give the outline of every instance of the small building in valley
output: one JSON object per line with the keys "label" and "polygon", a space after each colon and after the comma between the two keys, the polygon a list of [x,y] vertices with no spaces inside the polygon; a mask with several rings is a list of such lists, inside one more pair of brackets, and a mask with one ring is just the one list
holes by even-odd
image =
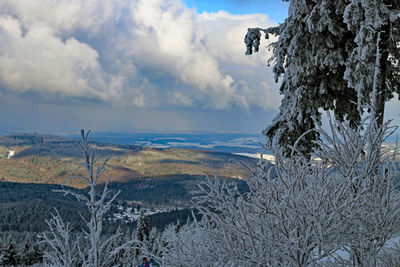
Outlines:
{"label": "small building in valley", "polygon": [[15,155],[15,151],[13,150],[8,150],[6,154],[6,158],[9,159]]}

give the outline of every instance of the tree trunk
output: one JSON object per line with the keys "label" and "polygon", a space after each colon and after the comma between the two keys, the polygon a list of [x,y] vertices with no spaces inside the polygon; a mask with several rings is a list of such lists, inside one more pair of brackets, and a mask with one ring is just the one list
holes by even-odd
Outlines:
{"label": "tree trunk", "polygon": [[378,93],[374,109],[375,109],[376,113],[375,113],[377,125],[378,128],[382,126],[384,121],[385,97],[387,94],[387,85],[386,81],[387,77],[387,67],[389,55],[388,47],[389,43],[390,33],[391,27],[390,23],[386,23],[382,28],[380,37],[381,37],[379,44],[380,56],[379,62],[380,68],[380,74],[378,78],[377,88],[379,93]]}
{"label": "tree trunk", "polygon": [[386,80],[387,62],[389,54],[386,47],[386,43],[388,39],[388,34],[385,32],[383,32],[382,37],[382,39],[380,47],[381,51],[380,64],[380,72],[378,84],[379,88],[378,87],[378,92],[375,110],[376,112],[377,126],[379,127],[383,125],[384,117],[385,100],[386,90]]}

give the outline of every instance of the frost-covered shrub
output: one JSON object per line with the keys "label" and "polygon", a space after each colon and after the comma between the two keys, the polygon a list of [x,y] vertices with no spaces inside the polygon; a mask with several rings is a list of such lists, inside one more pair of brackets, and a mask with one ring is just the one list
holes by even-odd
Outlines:
{"label": "frost-covered shrub", "polygon": [[210,231],[206,231],[204,227],[202,227],[195,222],[194,222],[183,225],[179,231],[176,231],[176,228],[173,224],[165,229],[162,235],[162,241],[163,243],[161,248],[162,254],[162,266],[175,266],[179,267],[188,266],[206,266],[218,262],[218,257],[216,249],[217,244],[214,242],[210,235]]}
{"label": "frost-covered shrub", "polygon": [[44,257],[48,265],[56,265],[70,267],[79,265],[81,260],[79,256],[79,247],[80,237],[72,235],[72,228],[70,223],[65,223],[62,218],[56,209],[56,213],[52,214],[52,218],[46,221],[50,231],[44,233],[39,236],[48,247],[44,252]]}
{"label": "frost-covered shrub", "polygon": [[326,140],[319,153],[320,157],[329,163],[336,176],[343,180],[348,189],[344,199],[334,208],[338,210],[337,215],[340,219],[341,234],[337,244],[341,250],[348,252],[349,260],[340,258],[339,262],[356,266],[376,266],[380,254],[386,250],[385,245],[391,239],[399,235],[400,225],[400,197],[398,184],[400,176],[398,161],[396,159],[397,147],[383,147],[382,143],[393,131],[386,122],[382,127],[377,128],[373,120],[372,123],[352,130],[348,125],[337,123],[331,126],[333,130],[331,136],[321,130]]}
{"label": "frost-covered shrub", "polygon": [[200,194],[195,198],[196,205],[203,217],[201,221],[186,225],[177,233],[171,227],[166,230],[163,236],[166,242],[163,253],[163,258],[165,266],[210,266],[341,266],[376,266],[383,261],[388,250],[388,241],[399,235],[400,217],[400,195],[396,185],[399,174],[395,157],[397,149],[389,151],[382,148],[382,142],[392,129],[386,124],[377,129],[376,124],[365,124],[355,129],[345,123],[331,122],[330,133],[321,128],[316,129],[323,138],[324,142],[318,141],[318,149],[311,160],[295,153],[296,147],[292,147],[293,154],[286,158],[278,148],[274,150],[276,161],[274,169],[267,169],[264,162],[260,162],[259,167],[249,181],[250,192],[242,195],[234,185],[229,185],[216,178],[210,177],[201,186]]}

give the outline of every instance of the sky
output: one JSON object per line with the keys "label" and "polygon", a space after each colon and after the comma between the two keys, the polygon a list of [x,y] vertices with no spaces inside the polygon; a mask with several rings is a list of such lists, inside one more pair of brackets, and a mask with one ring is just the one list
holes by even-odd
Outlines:
{"label": "sky", "polygon": [[57,0],[28,1],[22,0],[1,0],[0,8],[0,132],[74,133],[85,127],[95,131],[120,132],[210,132],[260,133],[272,119],[276,112],[281,98],[271,70],[265,65],[269,55],[266,49],[254,56],[245,56],[245,46],[243,40],[248,27],[269,27],[283,21],[287,13],[287,4],[277,0],[259,1],[222,0],[208,1],[176,0]]}
{"label": "sky", "polygon": [[[222,0],[204,1],[182,0],[45,0],[37,1],[15,0],[0,0],[0,132],[78,133],[81,128],[99,132],[133,132],[170,133],[193,132],[260,133],[272,120],[277,113],[281,98],[278,92],[279,84],[275,83],[272,71],[265,63],[271,54],[265,47],[269,44],[264,40],[259,53],[249,56],[245,55],[244,37],[249,27],[268,27],[284,21],[287,14],[287,2],[275,0]],[[396,111],[396,105],[392,104],[391,111]]]}

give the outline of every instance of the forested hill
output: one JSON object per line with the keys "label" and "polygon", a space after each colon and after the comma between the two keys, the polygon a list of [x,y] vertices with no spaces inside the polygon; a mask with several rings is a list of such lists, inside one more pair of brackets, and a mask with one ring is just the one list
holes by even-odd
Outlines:
{"label": "forested hill", "polygon": [[[0,182],[0,232],[5,233],[12,231],[23,232],[34,232],[38,233],[47,229],[45,219],[50,219],[51,213],[55,212],[54,207],[65,217],[74,222],[75,229],[84,226],[78,213],[84,214],[85,208],[84,203],[78,202],[70,196],[64,196],[60,193],[54,192],[53,190],[61,189],[61,186],[55,185],[29,184],[14,183]],[[76,190],[72,188],[70,190]]]}
{"label": "forested hill", "polygon": [[[80,140],[58,136],[37,134],[14,134],[10,135],[0,136],[0,140],[1,152],[6,152],[6,150],[15,150],[15,157],[35,156],[71,157],[78,158],[82,156],[81,152],[78,145]],[[142,146],[132,145],[114,144],[102,142],[97,142],[93,139],[92,143],[96,146],[105,148],[100,150],[98,156],[102,156],[119,155],[117,148],[132,151],[138,151],[142,149]]]}
{"label": "forested hill", "polygon": [[[156,177],[138,178],[125,183],[111,183],[109,188],[115,191],[121,190],[121,192],[118,197],[119,200],[135,202],[147,207],[191,207],[193,194],[200,189],[198,185],[205,181],[205,176],[187,175],[172,175],[170,176],[162,177],[158,178]],[[233,180],[228,178],[221,178],[228,183],[234,183],[237,185],[240,192],[245,192],[249,191],[248,185],[245,181],[237,179]]]}
{"label": "forested hill", "polygon": [[[96,155],[100,161],[107,157],[112,157],[107,165],[108,173],[111,177],[111,181],[123,183],[139,178],[157,177],[158,179],[175,175],[196,175],[200,176],[213,175],[230,178],[250,178],[250,172],[244,165],[254,169],[257,160],[227,153],[211,152],[188,149],[157,149],[132,145],[127,145],[93,142],[92,144],[97,148]],[[0,136],[0,181],[26,183],[61,184],[72,175],[83,174],[86,172],[80,164],[82,160],[82,155],[78,145],[78,140],[55,136],[32,134]],[[81,183],[77,180],[72,180],[67,185],[77,188],[83,188],[87,185]]]}
{"label": "forested hill", "polygon": [[[29,233],[40,233],[49,230],[45,220],[51,219],[51,214],[57,210],[66,221],[71,222],[74,230],[80,230],[86,226],[80,215],[87,216],[87,209],[84,202],[79,202],[71,196],[65,196],[61,193],[53,191],[61,188],[60,186],[43,184],[28,184],[0,182],[0,237],[10,233],[23,236]],[[118,197],[109,214],[105,215],[111,217],[112,212],[116,210],[117,203],[123,204],[127,201],[134,200],[146,206],[148,200],[147,195],[152,196],[152,203],[163,202],[163,195],[167,194],[166,189],[159,195],[156,191],[161,186],[155,186],[153,190],[147,190],[143,192],[136,191],[135,195],[128,195],[136,189],[123,188],[127,190]],[[191,216],[191,208],[173,210],[148,216],[150,225],[162,229],[167,225],[178,220],[185,221]],[[125,231],[132,231],[135,227],[136,222],[129,223],[105,221],[105,226],[104,231],[107,233],[115,232],[116,228],[120,227]],[[189,194],[184,193],[179,199],[185,203],[189,202]],[[171,197],[178,195],[179,191],[169,193]],[[77,192],[86,193],[80,190],[68,188]],[[113,189],[123,189],[117,186]],[[168,188],[173,190],[174,185]],[[162,197],[157,201],[158,195]],[[171,199],[171,204],[176,202]]]}

